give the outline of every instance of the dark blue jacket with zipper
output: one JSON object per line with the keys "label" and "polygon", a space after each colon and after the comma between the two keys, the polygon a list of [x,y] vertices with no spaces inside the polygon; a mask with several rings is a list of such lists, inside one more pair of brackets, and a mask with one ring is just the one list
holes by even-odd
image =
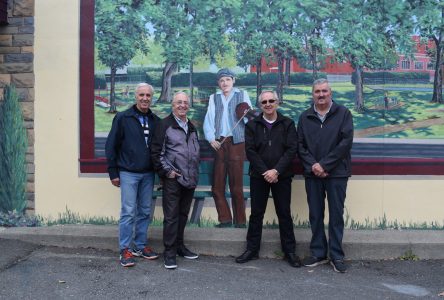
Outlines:
{"label": "dark blue jacket with zipper", "polygon": [[309,177],[316,177],[312,172],[312,165],[318,162],[329,175],[329,177],[350,177],[352,173],[351,170],[351,151],[353,140],[353,121],[351,112],[345,107],[334,102],[322,123],[314,110],[313,105],[300,115],[297,129],[298,133],[298,153],[304,169],[304,176]]}
{"label": "dark blue jacket with zipper", "polygon": [[149,172],[154,170],[151,158],[151,138],[157,124],[161,120],[150,109],[147,114],[150,133],[147,144],[145,140],[144,132],[138,117],[142,113],[137,110],[136,105],[122,112],[117,113],[113,120],[111,129],[106,142],[105,149],[108,165],[108,172],[111,180],[119,177],[119,171],[127,171],[137,173]]}

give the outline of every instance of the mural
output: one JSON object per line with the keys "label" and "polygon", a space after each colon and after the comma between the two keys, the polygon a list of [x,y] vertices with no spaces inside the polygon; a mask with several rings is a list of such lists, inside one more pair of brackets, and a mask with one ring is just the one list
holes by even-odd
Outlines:
{"label": "mural", "polygon": [[[162,118],[169,113],[172,94],[178,90],[190,93],[192,103],[191,118],[200,130],[202,168],[200,184],[210,186],[214,152],[204,138],[203,123],[210,95],[218,90],[216,72],[221,68],[228,68],[236,73],[236,86],[247,92],[254,106],[262,89],[276,89],[281,102],[280,111],[297,121],[299,114],[309,106],[311,101],[311,83],[315,78],[327,77],[331,84],[334,100],[348,107],[353,112],[355,132],[352,154],[354,175],[444,175],[444,110],[442,94],[442,29],[438,26],[429,26],[430,22],[442,23],[442,15],[435,1],[424,1],[412,7],[407,1],[375,2],[364,2],[357,6],[354,1],[214,1],[190,0],[184,1],[82,0],[81,5],[81,147],[80,168],[83,173],[105,172],[104,144],[115,112],[123,110],[134,102],[134,86],[140,82],[148,82],[156,87],[155,101],[151,109]],[[300,170],[299,164],[295,161],[295,169]]]}

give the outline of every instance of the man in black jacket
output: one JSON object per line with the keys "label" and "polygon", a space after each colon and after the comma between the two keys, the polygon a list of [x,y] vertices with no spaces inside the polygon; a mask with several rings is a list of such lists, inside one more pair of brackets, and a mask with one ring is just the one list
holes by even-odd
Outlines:
{"label": "man in black jacket", "polygon": [[121,208],[119,224],[119,236],[120,262],[122,266],[129,267],[135,265],[134,256],[149,259],[155,259],[159,256],[152,248],[147,246],[147,231],[151,217],[152,195],[154,180],[154,171],[151,159],[151,137],[159,118],[149,109],[154,90],[152,86],[146,83],[141,83],[136,86],[135,92],[136,104],[115,116],[105,146],[109,176],[112,184],[121,189]]}
{"label": "man in black jacket", "polygon": [[[353,122],[351,112],[345,107],[333,101],[331,89],[326,79],[318,79],[313,84],[312,90],[313,102],[312,106],[301,114],[298,123],[298,153],[304,169],[305,185],[309,210],[309,217],[312,233],[310,248],[311,256],[303,259],[303,266],[312,267],[328,262],[327,255],[328,253],[335,272],[346,272],[342,242],[344,226],[343,214],[348,179],[351,175],[351,151],[353,140]],[[325,196],[328,200],[329,216],[329,224],[328,228],[329,242],[327,243],[324,227]]]}
{"label": "man in black jacket", "polygon": [[245,142],[246,154],[250,163],[249,176],[250,174],[251,208],[247,237],[247,249],[243,254],[236,258],[236,263],[244,263],[258,258],[262,232],[263,220],[271,188],[275,207],[278,218],[282,250],[288,263],[294,267],[301,267],[300,260],[295,254],[296,243],[293,228],[290,205],[291,201],[291,188],[293,173],[292,162],[296,155],[297,149],[297,136],[294,122],[290,119],[277,112],[278,105],[278,97],[274,91],[263,91],[259,97],[260,101],[261,114],[247,123],[245,130]]}
{"label": "man in black jacket", "polygon": [[164,254],[164,266],[168,269],[173,269],[177,268],[176,259],[176,255],[189,259],[197,259],[198,255],[189,250],[184,244],[184,232],[195,189],[198,181],[199,157],[199,145],[197,131],[195,127],[187,117],[187,113],[189,109],[189,100],[187,95],[183,92],[179,92],[174,95],[172,103],[172,113],[167,117],[161,121],[156,130],[152,145],[152,150],[153,162],[156,170],[163,181],[163,195],[162,202],[164,217],[163,240],[165,249]]}

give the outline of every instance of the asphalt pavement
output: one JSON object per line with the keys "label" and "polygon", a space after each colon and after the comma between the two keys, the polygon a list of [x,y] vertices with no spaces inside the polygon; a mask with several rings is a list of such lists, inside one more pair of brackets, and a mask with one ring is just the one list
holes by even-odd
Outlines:
{"label": "asphalt pavement", "polygon": [[293,268],[281,259],[262,258],[245,264],[236,264],[233,257],[202,256],[196,260],[188,260],[178,257],[178,270],[166,270],[161,259],[150,261],[139,258],[135,267],[123,269],[118,262],[118,252],[109,250],[86,248],[70,248],[47,246],[10,239],[0,239],[0,299],[244,299],[444,299],[438,295],[444,292],[444,260],[403,261],[399,260],[357,260],[347,261],[350,270],[344,274],[335,273],[329,264],[311,268]]}

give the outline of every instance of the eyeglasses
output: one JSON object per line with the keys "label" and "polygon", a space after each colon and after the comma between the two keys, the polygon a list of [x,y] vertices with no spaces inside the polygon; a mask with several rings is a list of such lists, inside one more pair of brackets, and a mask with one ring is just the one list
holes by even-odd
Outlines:
{"label": "eyeglasses", "polygon": [[260,102],[262,105],[266,105],[267,103],[272,104],[273,104],[277,101],[274,99],[271,99],[267,100],[263,100]]}

